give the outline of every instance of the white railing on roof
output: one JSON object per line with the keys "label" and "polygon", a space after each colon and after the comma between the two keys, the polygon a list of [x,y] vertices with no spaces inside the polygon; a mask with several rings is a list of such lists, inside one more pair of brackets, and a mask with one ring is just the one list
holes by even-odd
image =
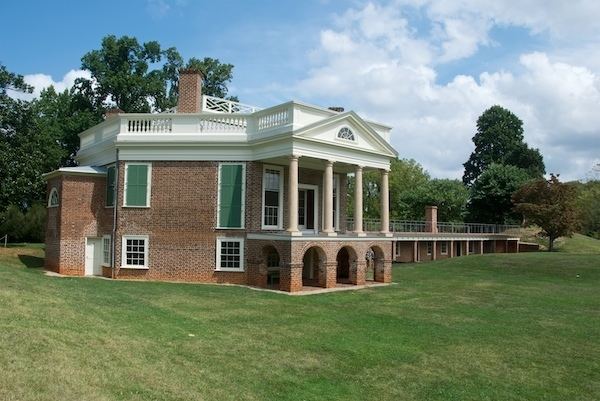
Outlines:
{"label": "white railing on roof", "polygon": [[243,115],[201,115],[199,118],[199,122],[200,132],[236,133],[245,133],[248,125],[247,116]]}
{"label": "white railing on roof", "polygon": [[202,95],[202,111],[205,111],[217,113],[253,113],[262,109],[257,107],[233,101],[206,95]]}
{"label": "white railing on roof", "polygon": [[291,124],[292,120],[293,111],[291,107],[286,106],[272,109],[263,110],[261,113],[257,113],[256,118],[257,118],[256,123],[257,132],[260,132],[279,127]]}
{"label": "white railing on roof", "polygon": [[127,132],[134,133],[168,133],[172,132],[172,117],[157,116],[153,116],[149,115],[151,116],[145,117],[129,118],[127,124]]}

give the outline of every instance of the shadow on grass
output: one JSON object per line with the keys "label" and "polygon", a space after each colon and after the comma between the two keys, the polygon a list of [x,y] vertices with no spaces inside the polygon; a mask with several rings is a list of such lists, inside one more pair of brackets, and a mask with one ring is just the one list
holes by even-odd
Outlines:
{"label": "shadow on grass", "polygon": [[44,258],[35,256],[27,255],[18,255],[19,260],[28,268],[42,268],[44,264]]}

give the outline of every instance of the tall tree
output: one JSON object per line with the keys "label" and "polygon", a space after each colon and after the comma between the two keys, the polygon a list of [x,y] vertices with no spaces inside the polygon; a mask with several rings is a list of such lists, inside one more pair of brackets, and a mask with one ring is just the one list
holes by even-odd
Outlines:
{"label": "tall tree", "polygon": [[425,207],[430,205],[438,207],[438,221],[460,222],[464,220],[465,209],[469,194],[468,190],[459,180],[443,179],[432,179],[421,185],[407,189],[400,196],[400,203],[405,209],[405,213],[401,218],[415,220],[420,220],[424,218],[425,211]]}
{"label": "tall tree", "polygon": [[544,162],[539,150],[529,148],[523,140],[523,123],[516,115],[501,106],[495,105],[485,111],[477,120],[477,131],[473,139],[475,149],[464,166],[463,182],[470,187],[484,171],[493,163],[511,165],[525,170],[531,178],[541,177],[545,172]]}
{"label": "tall tree", "polygon": [[518,190],[525,182],[529,180],[529,174],[524,170],[514,166],[498,164],[492,164],[481,174],[470,189],[470,198],[467,205],[468,213],[468,220],[472,222],[480,222],[502,224],[518,222],[521,218],[513,209],[511,198],[514,192]]}
{"label": "tall tree", "polygon": [[576,205],[576,192],[574,187],[570,184],[560,182],[557,175],[551,174],[550,180],[540,179],[534,180],[522,186],[514,195],[512,199],[518,212],[522,213],[528,222],[538,225],[542,230],[543,234],[548,237],[549,243],[549,251],[554,250],[554,241],[561,236],[571,236],[578,225]]}
{"label": "tall tree", "polygon": [[178,72],[184,66],[199,69],[204,75],[203,90],[204,94],[220,97],[226,97],[228,91],[227,84],[231,82],[233,65],[220,63],[218,59],[207,58],[201,59],[191,58],[186,64],[174,46],[163,50],[158,42],[151,41],[140,44],[136,38],[127,36],[117,37],[112,34],[103,38],[100,49],[90,51],[82,57],[82,68],[90,71],[91,79],[79,78],[76,84],[79,93],[92,101],[97,109],[103,109],[112,104],[126,112],[136,112],[165,111],[177,104]]}
{"label": "tall tree", "polygon": [[577,189],[577,206],[579,214],[579,218],[581,223],[581,232],[586,235],[600,239],[600,180],[592,180],[585,183],[573,183]]}

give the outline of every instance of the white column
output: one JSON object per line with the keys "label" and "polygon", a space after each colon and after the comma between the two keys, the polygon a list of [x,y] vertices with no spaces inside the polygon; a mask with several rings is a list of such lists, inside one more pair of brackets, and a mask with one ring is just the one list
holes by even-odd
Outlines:
{"label": "white column", "polygon": [[484,241],[482,241],[484,240],[480,241],[480,254],[483,254],[484,252]]}
{"label": "white column", "polygon": [[293,235],[297,235],[300,233],[298,229],[298,156],[292,155],[289,160],[288,187],[288,224],[287,231]]}
{"label": "white column", "polygon": [[381,183],[380,194],[381,206],[380,210],[381,226],[381,233],[385,234],[389,233],[389,176],[387,170],[381,170]]}
{"label": "white column", "polygon": [[333,161],[326,161],[325,171],[324,178],[324,188],[323,192],[324,200],[324,220],[323,218],[324,223],[323,232],[329,235],[334,235],[333,224]]}
{"label": "white column", "polygon": [[359,236],[364,234],[363,231],[363,179],[362,181],[363,174],[363,170],[362,166],[355,166],[355,185],[354,202],[355,206],[354,211],[354,232]]}

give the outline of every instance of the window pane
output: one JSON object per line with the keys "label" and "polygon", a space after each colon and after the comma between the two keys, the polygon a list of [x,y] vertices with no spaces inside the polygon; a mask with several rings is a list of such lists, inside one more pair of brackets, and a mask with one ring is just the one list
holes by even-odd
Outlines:
{"label": "window pane", "polygon": [[243,177],[243,166],[238,164],[221,164],[220,189],[220,202],[219,227],[241,227],[242,223],[241,219],[242,213]]}
{"label": "window pane", "polygon": [[148,167],[147,165],[127,165],[127,176],[126,199],[126,205],[131,206],[147,206],[147,199]]}

